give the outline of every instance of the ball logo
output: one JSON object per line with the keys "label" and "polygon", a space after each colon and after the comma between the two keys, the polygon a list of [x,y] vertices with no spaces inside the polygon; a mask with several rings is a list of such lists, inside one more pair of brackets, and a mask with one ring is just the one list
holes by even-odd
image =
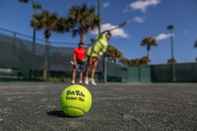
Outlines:
{"label": "ball logo", "polygon": [[82,91],[78,90],[68,90],[66,93],[66,99],[75,100],[77,100],[84,101],[85,95]]}
{"label": "ball logo", "polygon": [[77,117],[82,116],[90,110],[92,105],[92,96],[88,89],[86,87],[79,85],[72,85],[68,87],[65,87],[61,94],[60,99],[60,103],[62,110],[65,114],[67,116],[73,116]]}

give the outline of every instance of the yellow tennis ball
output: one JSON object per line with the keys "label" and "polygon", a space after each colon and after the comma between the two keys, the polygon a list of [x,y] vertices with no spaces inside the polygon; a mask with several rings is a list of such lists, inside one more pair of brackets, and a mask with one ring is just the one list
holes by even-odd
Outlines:
{"label": "yellow tennis ball", "polygon": [[62,110],[65,114],[67,116],[74,116],[72,117],[82,116],[89,111],[92,105],[92,96],[88,89],[81,85],[72,85],[70,86],[65,88],[61,94],[60,99],[60,103]]}

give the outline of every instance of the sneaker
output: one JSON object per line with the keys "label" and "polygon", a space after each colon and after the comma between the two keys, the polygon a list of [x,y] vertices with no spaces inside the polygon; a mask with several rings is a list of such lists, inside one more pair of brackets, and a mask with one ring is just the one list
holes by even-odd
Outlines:
{"label": "sneaker", "polygon": [[88,85],[89,85],[89,81],[87,77],[85,80],[85,84]]}
{"label": "sneaker", "polygon": [[94,79],[91,79],[91,84],[95,86],[97,85]]}
{"label": "sneaker", "polygon": [[73,80],[72,79],[71,84],[75,84],[75,81]]}
{"label": "sneaker", "polygon": [[79,84],[83,84],[83,83],[80,79]]}

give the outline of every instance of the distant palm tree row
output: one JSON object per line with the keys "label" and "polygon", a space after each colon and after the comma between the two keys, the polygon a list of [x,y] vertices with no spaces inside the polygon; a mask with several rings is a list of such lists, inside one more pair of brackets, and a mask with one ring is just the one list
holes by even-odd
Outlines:
{"label": "distant palm tree row", "polygon": [[118,59],[119,60],[124,57],[123,56],[122,52],[118,50],[118,49],[111,45],[109,45],[106,53],[107,58],[111,59],[112,61],[116,63]]}
{"label": "distant palm tree row", "polygon": [[145,56],[141,58],[129,59],[125,58],[121,58],[120,61],[123,65],[132,66],[146,65],[150,62],[150,61],[147,56]]}

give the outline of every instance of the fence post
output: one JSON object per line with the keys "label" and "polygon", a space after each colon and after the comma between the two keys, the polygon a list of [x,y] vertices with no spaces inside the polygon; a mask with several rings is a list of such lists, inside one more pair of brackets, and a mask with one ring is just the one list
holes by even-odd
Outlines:
{"label": "fence post", "polygon": [[138,81],[141,82],[141,66],[139,64],[138,69]]}

